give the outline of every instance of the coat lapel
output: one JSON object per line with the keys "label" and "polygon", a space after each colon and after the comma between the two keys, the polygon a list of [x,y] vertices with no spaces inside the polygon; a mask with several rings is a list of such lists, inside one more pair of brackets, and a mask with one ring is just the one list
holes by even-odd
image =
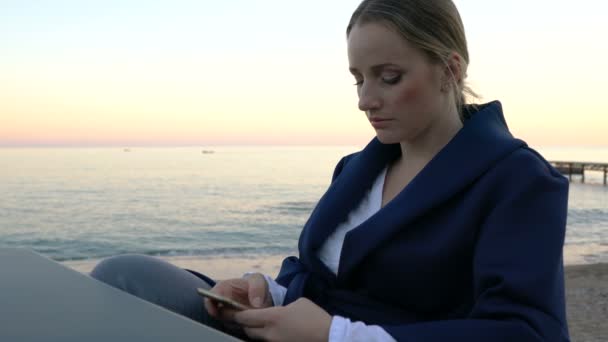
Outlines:
{"label": "coat lapel", "polygon": [[[404,229],[414,219],[443,203],[459,191],[470,184],[497,161],[525,143],[512,137],[507,128],[498,101],[483,106],[477,114],[473,116],[459,132],[391,202],[366,221],[346,235],[342,251],[339,270],[339,278],[346,277],[365,256],[380,245],[398,231]],[[366,186],[369,177],[374,178],[386,164],[387,158],[367,158],[352,167],[351,176],[346,178],[351,186],[356,187],[357,173],[367,169],[374,170],[374,175],[365,176]],[[357,205],[363,194],[356,192],[356,201],[349,197],[348,208],[337,205],[329,205],[328,217],[332,216],[331,207],[340,207],[337,212],[342,220]],[[334,191],[328,199],[328,203],[338,202],[344,199],[340,191]],[[323,226],[335,228],[336,219],[330,221],[331,225]],[[327,234],[318,233],[318,238],[326,238]],[[380,151],[380,155],[386,154]],[[377,165],[371,163],[383,163]]]}
{"label": "coat lapel", "polygon": [[359,203],[371,188],[379,172],[390,162],[401,154],[400,145],[383,145],[375,138],[359,153],[352,157],[339,175],[332,183],[326,193],[320,200],[310,217],[303,230],[299,242],[300,258],[310,265],[317,266],[329,272],[316,256],[317,252],[323,243],[339,224],[345,221],[348,215]]}

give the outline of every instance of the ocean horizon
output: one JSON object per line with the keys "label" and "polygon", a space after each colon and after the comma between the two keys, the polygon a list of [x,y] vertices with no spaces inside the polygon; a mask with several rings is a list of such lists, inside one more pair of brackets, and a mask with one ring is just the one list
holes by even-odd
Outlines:
{"label": "ocean horizon", "polygon": [[[301,229],[319,199],[329,185],[334,166],[342,156],[360,150],[357,146],[262,146],[140,147],[10,147],[0,148],[0,231],[0,247],[20,247],[29,248],[58,261],[96,259],[123,253],[136,253],[168,257],[229,257],[289,255],[297,254],[297,241]],[[565,252],[568,263],[587,263],[608,262],[608,186],[603,186],[603,172],[587,172],[584,185],[576,175],[570,185],[568,220]],[[599,162],[608,163],[608,147],[538,147],[538,151],[548,160]]]}

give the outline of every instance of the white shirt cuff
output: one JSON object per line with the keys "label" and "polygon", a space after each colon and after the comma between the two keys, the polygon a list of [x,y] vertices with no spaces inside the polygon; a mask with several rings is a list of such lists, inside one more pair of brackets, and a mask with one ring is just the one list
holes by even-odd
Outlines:
{"label": "white shirt cuff", "polygon": [[272,297],[274,306],[279,306],[283,305],[287,290],[286,288],[279,284],[273,279],[269,276],[268,275],[264,275],[264,279],[265,277],[267,284],[268,282],[269,291]]}
{"label": "white shirt cuff", "polygon": [[330,328],[328,342],[368,342],[372,341],[383,342],[398,342],[382,328],[376,325],[367,325],[362,322],[352,322],[348,319],[340,316],[333,316]]}

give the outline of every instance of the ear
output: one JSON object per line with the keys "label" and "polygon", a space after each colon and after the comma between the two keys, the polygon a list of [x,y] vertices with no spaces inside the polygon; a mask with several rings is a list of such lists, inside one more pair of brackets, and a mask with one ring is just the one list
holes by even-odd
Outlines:
{"label": "ear", "polygon": [[455,84],[461,84],[464,77],[463,76],[462,58],[459,54],[452,51],[445,62],[446,63],[443,69],[442,86],[442,90],[447,90]]}

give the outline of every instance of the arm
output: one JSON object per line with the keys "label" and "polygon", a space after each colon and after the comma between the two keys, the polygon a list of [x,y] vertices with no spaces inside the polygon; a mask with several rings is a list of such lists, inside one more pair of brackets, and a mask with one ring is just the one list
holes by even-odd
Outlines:
{"label": "arm", "polygon": [[[467,319],[429,322],[400,326],[382,326],[399,341],[444,341],[448,340],[477,341],[569,341],[565,315],[562,255],[567,209],[567,180],[529,152],[525,151],[511,156],[512,161],[494,175],[499,185],[493,192],[495,199],[489,199],[490,208],[480,228],[473,261],[474,273],[473,283],[475,303]],[[480,202],[480,207],[489,204]]]}
{"label": "arm", "polygon": [[306,298],[301,298],[286,306],[239,311],[234,316],[235,320],[244,330],[249,337],[257,339],[273,341],[339,342],[362,341],[393,342],[393,338],[379,326],[367,326],[360,322],[352,323],[347,319],[337,316],[332,317],[324,310]]}
{"label": "arm", "polygon": [[[376,325],[367,325],[362,322],[352,322],[347,318],[339,316],[332,316],[328,339],[329,342],[350,341],[383,341],[390,342],[395,341],[389,334],[380,327]],[[276,282],[271,277],[264,275],[266,281],[275,306],[282,306],[284,301],[287,290],[286,286],[289,286],[294,278],[303,273],[307,272],[306,268],[297,257],[289,257],[284,260]],[[332,178],[332,182],[338,177],[347,161],[350,157],[348,156],[341,159],[335,168]],[[283,318],[287,315],[284,313],[273,317],[272,312],[266,313],[256,312],[254,320],[267,315],[272,318],[279,316]],[[310,329],[308,322],[306,325],[309,331]],[[295,326],[291,331],[298,330]],[[317,306],[312,303],[307,304]],[[322,309],[317,307],[317,311]],[[245,322],[248,319],[244,318]],[[294,305],[302,304],[300,303]]]}
{"label": "arm", "polygon": [[[395,341],[392,336],[379,326],[375,325],[367,325],[361,322],[352,322],[347,318],[339,316],[333,316],[331,322],[329,333],[328,342],[355,341],[367,341],[390,342]],[[267,282],[269,290],[273,300],[274,306],[282,306],[285,295],[286,288],[277,283],[268,275],[263,275]]]}

